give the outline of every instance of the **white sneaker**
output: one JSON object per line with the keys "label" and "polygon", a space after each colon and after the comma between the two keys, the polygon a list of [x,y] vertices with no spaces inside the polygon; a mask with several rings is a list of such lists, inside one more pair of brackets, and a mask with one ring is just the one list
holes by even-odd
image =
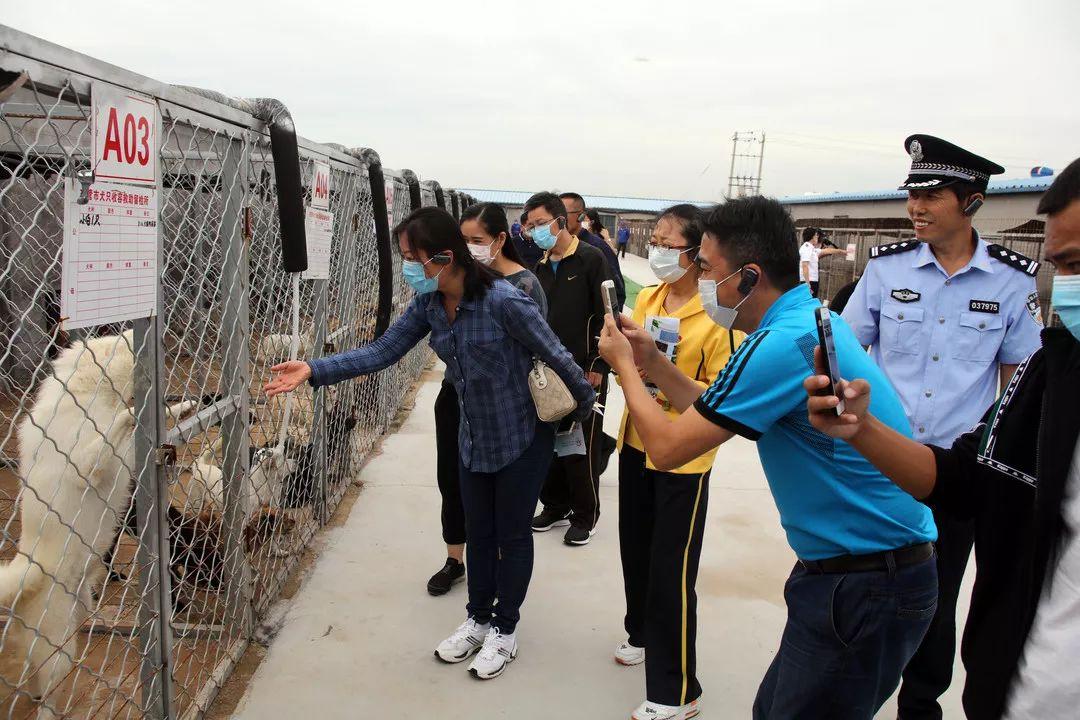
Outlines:
{"label": "white sneaker", "polygon": [[449,637],[440,643],[434,653],[436,657],[447,663],[458,663],[463,661],[480,650],[489,631],[490,624],[480,624],[470,617]]}
{"label": "white sneaker", "polygon": [[687,704],[680,706],[669,706],[647,701],[637,708],[632,715],[632,720],[688,720],[697,716],[700,711],[699,700],[695,700]]}
{"label": "white sneaker", "polygon": [[517,653],[516,634],[504,635],[496,628],[491,628],[483,642],[483,647],[468,668],[470,674],[479,679],[491,679],[502,674],[508,664],[516,658]]}
{"label": "white sneaker", "polygon": [[645,649],[636,647],[627,641],[620,644],[615,651],[614,658],[618,664],[626,666],[634,666],[642,663],[645,659]]}

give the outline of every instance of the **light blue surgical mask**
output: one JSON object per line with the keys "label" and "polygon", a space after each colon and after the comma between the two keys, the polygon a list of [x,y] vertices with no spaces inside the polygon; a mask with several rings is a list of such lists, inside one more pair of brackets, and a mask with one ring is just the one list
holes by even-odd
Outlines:
{"label": "light blue surgical mask", "polygon": [[554,247],[557,241],[557,236],[551,233],[550,225],[554,220],[547,224],[538,226],[532,229],[530,235],[534,243],[541,249],[546,251]]}
{"label": "light blue surgical mask", "polygon": [[1063,324],[1077,340],[1080,340],[1080,275],[1055,275],[1053,278],[1051,300],[1054,310],[1060,318]]}
{"label": "light blue surgical mask", "polygon": [[403,260],[402,267],[402,273],[405,280],[414,290],[417,294],[425,294],[433,292],[438,288],[438,278],[441,274],[442,270],[435,276],[429,278],[425,274],[424,267],[433,260],[430,259],[425,262],[407,260]]}

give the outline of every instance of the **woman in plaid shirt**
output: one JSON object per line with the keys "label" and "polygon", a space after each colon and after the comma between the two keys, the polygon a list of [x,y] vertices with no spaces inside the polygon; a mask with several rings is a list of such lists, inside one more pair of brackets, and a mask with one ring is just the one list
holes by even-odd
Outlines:
{"label": "woman in plaid shirt", "polygon": [[590,414],[596,396],[579,366],[553,333],[533,300],[472,257],[456,222],[448,212],[431,207],[418,209],[394,229],[403,258],[403,276],[418,293],[401,317],[378,339],[363,347],[319,359],[283,363],[270,368],[275,376],[264,388],[268,396],[291,391],[306,381],[317,387],[380,371],[398,361],[425,337],[446,366],[446,376],[456,388],[460,411],[459,441],[461,490],[466,514],[469,601],[466,621],[436,648],[435,655],[444,661],[457,664],[478,653],[468,672],[481,679],[496,678],[517,655],[516,626],[531,576],[533,561],[532,516],[553,452],[554,426],[539,421],[526,381],[534,356],[543,359],[565,382],[579,403],[573,416],[582,420]]}

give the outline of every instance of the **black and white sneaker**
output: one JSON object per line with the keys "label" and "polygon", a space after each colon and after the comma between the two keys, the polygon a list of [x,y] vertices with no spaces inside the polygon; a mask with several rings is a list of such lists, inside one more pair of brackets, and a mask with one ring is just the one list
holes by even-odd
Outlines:
{"label": "black and white sneaker", "polygon": [[465,568],[464,564],[453,558],[447,558],[445,565],[428,580],[427,587],[427,591],[434,596],[440,596],[446,594],[451,589],[453,585],[464,579],[465,575]]}
{"label": "black and white sneaker", "polygon": [[516,658],[517,653],[516,634],[503,635],[498,628],[492,627],[488,632],[483,642],[483,647],[468,668],[468,672],[477,678],[482,680],[491,679],[502,674],[508,664]]}
{"label": "black and white sneaker", "polygon": [[545,507],[540,514],[534,517],[532,524],[532,528],[534,532],[546,532],[556,527],[569,525],[570,510],[563,513],[553,512]]}
{"label": "black and white sneaker", "polygon": [[449,637],[438,645],[434,653],[436,657],[447,663],[460,663],[479,651],[484,645],[490,629],[490,624],[480,624],[470,617]]}
{"label": "black and white sneaker", "polygon": [[587,545],[596,531],[596,528],[591,529],[575,526],[569,527],[564,536],[564,543],[568,545],[579,546]]}

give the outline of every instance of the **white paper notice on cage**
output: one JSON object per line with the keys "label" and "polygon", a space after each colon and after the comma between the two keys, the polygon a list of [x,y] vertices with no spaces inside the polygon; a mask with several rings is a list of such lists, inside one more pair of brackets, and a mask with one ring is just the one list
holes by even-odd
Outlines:
{"label": "white paper notice on cage", "polygon": [[305,227],[308,261],[308,269],[301,274],[302,279],[329,279],[329,272],[334,216],[332,212],[309,207],[306,212]]}
{"label": "white paper notice on cage", "polygon": [[77,178],[67,178],[65,187],[61,311],[67,328],[77,328],[152,316],[155,312],[158,289],[158,204],[157,189],[152,187],[134,187],[96,181],[85,189]]}

